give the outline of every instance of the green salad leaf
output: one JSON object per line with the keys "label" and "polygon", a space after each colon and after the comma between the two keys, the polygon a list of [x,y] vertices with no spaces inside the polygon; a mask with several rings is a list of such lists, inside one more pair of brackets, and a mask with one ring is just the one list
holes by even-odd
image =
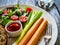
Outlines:
{"label": "green salad leaf", "polygon": [[0,16],[3,12],[3,10],[0,10]]}
{"label": "green salad leaf", "polygon": [[2,21],[1,24],[5,26],[7,23],[11,21],[9,18],[9,16],[3,16],[1,17]]}
{"label": "green salad leaf", "polygon": [[9,17],[13,15],[12,9],[11,11],[10,9],[8,15]]}

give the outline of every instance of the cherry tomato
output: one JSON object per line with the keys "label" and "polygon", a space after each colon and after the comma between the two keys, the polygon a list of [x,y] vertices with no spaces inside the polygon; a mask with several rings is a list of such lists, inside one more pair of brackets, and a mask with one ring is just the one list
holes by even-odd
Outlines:
{"label": "cherry tomato", "polygon": [[32,11],[32,8],[26,8],[26,12],[28,12],[28,13]]}
{"label": "cherry tomato", "polygon": [[8,14],[8,10],[6,8],[3,12],[4,15],[7,15]]}
{"label": "cherry tomato", "polygon": [[18,20],[19,19],[17,15],[14,15],[9,18],[12,20]]}
{"label": "cherry tomato", "polygon": [[27,20],[27,16],[20,16],[19,20],[22,22],[26,22]]}

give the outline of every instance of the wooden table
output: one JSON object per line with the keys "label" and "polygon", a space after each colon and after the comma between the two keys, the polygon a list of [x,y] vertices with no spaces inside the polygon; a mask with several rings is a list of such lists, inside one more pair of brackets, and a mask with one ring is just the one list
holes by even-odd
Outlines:
{"label": "wooden table", "polygon": [[[60,28],[60,15],[59,17],[60,11],[60,1],[58,0],[54,0],[54,1],[56,5],[53,6],[50,10],[51,11],[48,11],[54,18],[55,19],[58,26],[58,30],[59,34],[58,32],[58,38],[55,45],[60,45],[59,41],[60,43],[60,38],[59,40],[60,36],[60,30],[59,32]],[[2,6],[12,4],[17,4],[17,0],[0,0],[0,6]],[[19,0],[20,4],[25,4],[32,5],[36,5],[37,6],[38,5],[35,0],[20,0],[20,2]],[[38,1],[39,0],[37,0],[37,1]]]}

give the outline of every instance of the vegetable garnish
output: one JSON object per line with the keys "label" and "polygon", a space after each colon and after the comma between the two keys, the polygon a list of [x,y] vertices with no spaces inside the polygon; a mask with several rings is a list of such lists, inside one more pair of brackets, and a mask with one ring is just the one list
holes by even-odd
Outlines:
{"label": "vegetable garnish", "polygon": [[21,33],[19,37],[12,45],[18,45],[18,44],[24,36],[26,33],[34,23],[38,18],[39,20],[39,18],[42,14],[42,12],[37,12],[33,11],[30,19],[29,22],[24,28]]}
{"label": "vegetable garnish", "polygon": [[5,26],[8,22],[13,21],[11,20],[10,20],[8,16],[3,16],[5,15],[1,16],[1,20],[2,20],[1,24]]}
{"label": "vegetable garnish", "polygon": [[13,13],[11,9],[10,8],[8,15],[9,17],[13,15]]}
{"label": "vegetable garnish", "polygon": [[34,33],[35,33],[37,29],[44,19],[43,18],[39,18],[33,25],[26,34],[21,41],[21,43],[20,41],[18,45],[26,45],[26,44],[30,39]]}
{"label": "vegetable garnish", "polygon": [[19,20],[22,22],[26,22],[27,20],[27,16],[22,16],[24,15],[20,16]]}
{"label": "vegetable garnish", "polygon": [[0,10],[0,15],[2,15],[3,11],[4,10]]}
{"label": "vegetable garnish", "polygon": [[22,14],[22,9],[17,9],[13,12],[16,13],[17,16],[21,16]]}
{"label": "vegetable garnish", "polygon": [[6,8],[3,12],[4,15],[8,15],[8,10]]}
{"label": "vegetable garnish", "polygon": [[27,9],[26,7],[26,12],[28,12],[28,13],[32,11],[32,8],[28,7]]}
{"label": "vegetable garnish", "polygon": [[14,15],[9,18],[12,20],[18,20],[19,19],[17,15]]}
{"label": "vegetable garnish", "polygon": [[28,21],[24,23],[23,27],[25,27],[29,22],[32,14],[32,10],[28,16],[27,20]]}

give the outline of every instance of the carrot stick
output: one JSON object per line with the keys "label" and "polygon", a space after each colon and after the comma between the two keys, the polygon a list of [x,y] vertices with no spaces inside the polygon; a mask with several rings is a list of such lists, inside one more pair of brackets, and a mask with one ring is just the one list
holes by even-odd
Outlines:
{"label": "carrot stick", "polygon": [[25,45],[29,40],[35,32],[44,19],[43,18],[39,18],[29,30],[26,34],[18,45]]}
{"label": "carrot stick", "polygon": [[[36,45],[38,42],[42,34],[45,30],[46,26],[47,26],[48,22],[47,20],[44,20],[37,30],[34,34],[26,45]],[[28,36],[28,38],[29,38],[29,37]]]}

